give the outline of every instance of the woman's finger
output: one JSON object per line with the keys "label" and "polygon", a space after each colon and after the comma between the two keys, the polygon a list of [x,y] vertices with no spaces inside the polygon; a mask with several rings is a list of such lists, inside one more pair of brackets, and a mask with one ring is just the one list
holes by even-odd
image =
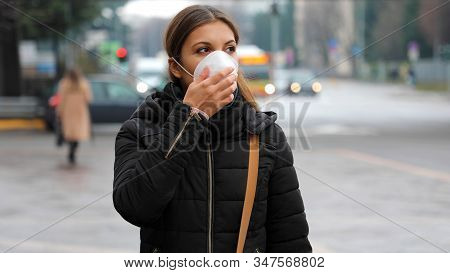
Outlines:
{"label": "woman's finger", "polygon": [[233,100],[234,98],[234,94],[233,93],[231,94],[226,98],[230,97],[229,98],[229,100],[225,100],[224,98],[226,104],[227,104]]}
{"label": "woman's finger", "polygon": [[210,70],[208,66],[206,66],[202,71],[198,78],[197,79],[193,79],[195,80],[193,81],[200,82],[208,78],[208,77]]}
{"label": "woman's finger", "polygon": [[224,78],[231,73],[234,69],[233,67],[226,67],[226,68],[219,72],[214,75],[213,75],[207,79],[206,79],[205,83],[208,85],[214,85],[221,81]]}
{"label": "woman's finger", "polygon": [[237,78],[237,75],[233,74],[230,74],[215,85],[214,88],[216,90],[223,90],[227,88],[235,83]]}
{"label": "woman's finger", "polygon": [[226,98],[232,94],[237,88],[237,82],[234,82],[233,84],[227,87],[220,91],[219,91],[217,95],[220,100],[222,100]]}

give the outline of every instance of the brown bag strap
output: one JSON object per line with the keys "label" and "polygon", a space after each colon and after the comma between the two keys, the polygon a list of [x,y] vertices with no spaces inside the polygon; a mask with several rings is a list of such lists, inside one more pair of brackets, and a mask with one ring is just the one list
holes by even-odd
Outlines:
{"label": "brown bag strap", "polygon": [[237,249],[236,253],[243,253],[244,246],[248,229],[251,214],[254,202],[255,195],[256,191],[257,178],[258,174],[259,154],[259,136],[251,134],[250,137],[250,141],[249,148],[250,146],[249,156],[249,160],[247,182],[246,191],[243,209],[240,228]]}

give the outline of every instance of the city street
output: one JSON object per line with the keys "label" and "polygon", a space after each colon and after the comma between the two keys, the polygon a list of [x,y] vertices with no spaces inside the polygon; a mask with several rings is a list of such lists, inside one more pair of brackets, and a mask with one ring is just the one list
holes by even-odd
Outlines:
{"label": "city street", "polygon": [[[278,112],[280,124],[289,138],[294,155],[294,161],[310,227],[310,239],[314,252],[435,252],[450,251],[450,106],[450,97],[445,93],[421,92],[400,84],[373,83],[336,79],[325,79],[321,96],[310,99],[300,97],[284,96],[272,102],[270,97],[259,101],[263,108]],[[66,159],[67,147],[56,148],[54,135],[41,131],[0,132],[0,201],[0,247],[2,251],[21,252],[139,252],[139,229],[124,221],[114,209],[111,195],[113,179],[114,145],[115,134],[120,125],[94,126],[94,140],[80,144],[77,167],[70,167]],[[301,115],[302,109],[307,111],[305,117]]]}

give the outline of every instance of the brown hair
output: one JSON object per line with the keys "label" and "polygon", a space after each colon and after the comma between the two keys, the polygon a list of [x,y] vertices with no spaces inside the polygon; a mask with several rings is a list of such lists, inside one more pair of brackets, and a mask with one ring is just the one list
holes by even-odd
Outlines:
{"label": "brown hair", "polygon": [[77,90],[77,89],[81,84],[82,79],[83,81],[83,77],[79,69],[75,68],[71,68],[67,70],[64,76],[64,77],[70,84],[70,86],[75,87],[71,89],[73,90]]}
{"label": "brown hair", "polygon": [[[239,33],[237,25],[233,22],[231,18],[221,11],[209,5],[192,5],[179,12],[170,22],[166,30],[164,40],[164,47],[168,56],[180,60],[182,46],[190,33],[196,28],[202,25],[220,20],[221,21],[228,25],[233,32],[235,37],[236,43],[239,43]],[[240,91],[246,102],[256,109],[258,109],[258,107],[254,97],[241,71],[239,69],[237,82]],[[169,67],[169,75],[172,81],[176,83],[179,81],[171,72]]]}

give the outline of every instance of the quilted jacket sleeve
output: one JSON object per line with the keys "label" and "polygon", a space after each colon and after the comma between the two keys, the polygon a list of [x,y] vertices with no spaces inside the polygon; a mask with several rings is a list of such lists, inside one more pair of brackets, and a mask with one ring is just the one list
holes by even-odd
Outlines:
{"label": "quilted jacket sleeve", "polygon": [[[164,124],[160,127],[156,125],[145,125],[154,126],[154,130],[158,134],[138,136],[137,118],[129,120],[123,124],[116,137],[115,150],[113,193],[113,201],[115,208],[124,219],[134,225],[141,227],[150,226],[158,220],[174,194],[178,184],[190,159],[192,149],[205,129],[205,120],[197,115],[190,115],[190,106],[178,101],[173,107],[171,112]],[[149,144],[143,147],[137,143],[141,141]]]}
{"label": "quilted jacket sleeve", "polygon": [[293,156],[291,148],[281,127],[275,125],[278,129],[276,134],[278,138],[278,145],[275,157],[275,164],[269,182],[269,190],[266,227],[267,231],[267,252],[286,253],[308,253],[312,252],[312,247],[308,239],[309,227],[306,218],[305,209],[300,190],[296,170],[293,165]]}

